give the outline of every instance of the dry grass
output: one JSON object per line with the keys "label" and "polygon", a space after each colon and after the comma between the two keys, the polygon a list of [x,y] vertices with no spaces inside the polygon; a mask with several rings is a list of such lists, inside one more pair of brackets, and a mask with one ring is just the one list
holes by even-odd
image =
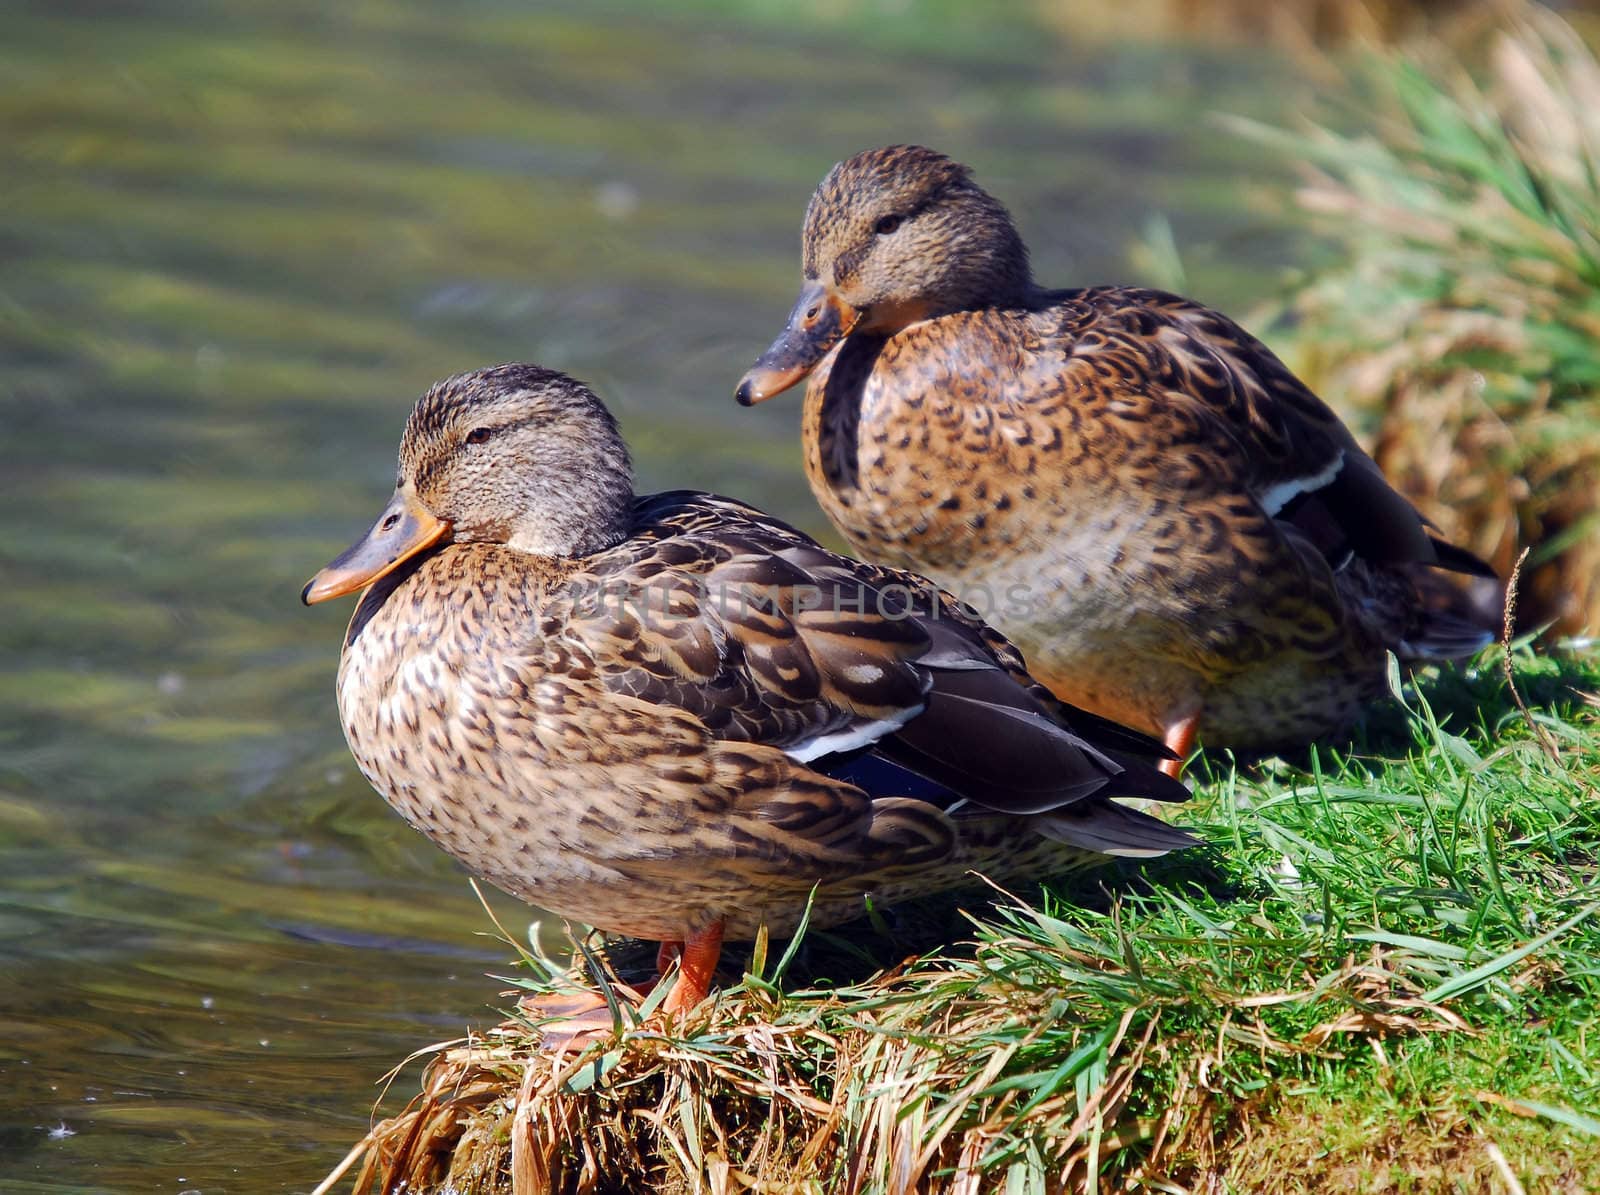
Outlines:
{"label": "dry grass", "polygon": [[[1021,935],[990,934],[972,962],[931,961],[839,993],[777,997],[759,982],[724,994],[704,1019],[675,1035],[634,1028],[572,1056],[541,1052],[536,1027],[514,1018],[479,1038],[438,1048],[427,1065],[420,1095],[361,1142],[354,1191],[535,1192],[656,1188],[665,1191],[930,1191],[968,1194],[990,1189],[1009,1157],[1050,1178],[1050,1189],[1081,1189],[1117,1155],[1138,1146],[1138,1160],[1106,1183],[1133,1190],[1157,1174],[1180,1179],[1219,1171],[1229,1135],[1217,1140],[1215,1123],[1229,1114],[1212,1073],[1231,1049],[1314,1057],[1419,1034],[1471,1032],[1459,1015],[1425,999],[1379,946],[1301,992],[1242,994],[1221,987],[1211,993],[1225,1014],[1214,1041],[1191,1030],[1162,1035],[1162,1010],[1129,1007],[1111,1030],[1085,1026],[1047,1074],[1013,1065],[1058,1028],[1070,969],[1087,966],[1123,986],[1135,981],[1127,968],[1062,942],[1041,957],[1041,914],[1020,906],[1007,914],[1026,929]],[[1256,1010],[1305,1000],[1343,1009],[1293,1040],[1277,1037]],[[1139,1080],[1154,1069],[1169,1074],[1173,1086],[1158,1116],[1132,1106]]]}

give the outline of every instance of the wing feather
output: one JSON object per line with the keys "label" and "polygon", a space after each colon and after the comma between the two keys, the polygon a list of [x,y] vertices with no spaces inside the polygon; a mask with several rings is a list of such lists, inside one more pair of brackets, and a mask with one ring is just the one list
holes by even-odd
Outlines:
{"label": "wing feather", "polygon": [[775,746],[801,765],[866,751],[891,765],[879,776],[921,776],[951,806],[967,802],[990,811],[1029,815],[1109,793],[1182,801],[1189,793],[1146,762],[1165,750],[1145,737],[1062,705],[1029,677],[1016,650],[975,615],[919,576],[839,557],[779,521],[723,497],[679,492],[640,500],[635,536],[594,564],[599,589],[629,592],[636,585],[665,586],[666,598],[611,615],[602,609],[575,630],[597,648],[597,668],[613,690],[698,714],[716,738]]}
{"label": "wing feather", "polygon": [[1075,365],[1072,345],[1090,345],[1091,356],[1121,355],[1128,379],[1146,379],[1161,390],[1149,393],[1150,418],[1166,422],[1155,442],[1184,448],[1163,472],[1171,484],[1187,489],[1244,485],[1266,516],[1292,526],[1337,569],[1351,553],[1377,565],[1421,564],[1481,576],[1495,576],[1485,562],[1428,534],[1428,524],[1411,502],[1393,488],[1337,415],[1264,344],[1225,315],[1173,294],[1132,288],[1102,287],[1051,294],[1061,319],[1055,333],[1067,347],[1069,372]]}

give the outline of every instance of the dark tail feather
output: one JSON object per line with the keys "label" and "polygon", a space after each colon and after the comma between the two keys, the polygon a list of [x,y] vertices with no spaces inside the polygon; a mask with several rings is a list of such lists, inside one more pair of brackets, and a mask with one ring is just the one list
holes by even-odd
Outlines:
{"label": "dark tail feather", "polygon": [[1171,826],[1159,819],[1110,801],[1093,800],[1080,803],[1030,819],[1030,826],[1045,837],[1106,855],[1137,858],[1152,857],[1202,844],[1203,840],[1185,830]]}
{"label": "dark tail feather", "polygon": [[1172,777],[1143,759],[1116,752],[1109,755],[1122,769],[1121,773],[1107,784],[1104,795],[1138,797],[1169,803],[1182,803],[1192,798],[1192,791],[1182,781]]}
{"label": "dark tail feather", "polygon": [[1061,722],[1076,734],[1092,740],[1101,748],[1119,755],[1126,753],[1159,759],[1178,760],[1178,756],[1159,740],[1106,718],[1062,701],[1040,684],[1032,691]]}
{"label": "dark tail feather", "polygon": [[1429,538],[1435,552],[1437,567],[1454,572],[1492,579],[1498,581],[1498,575],[1490,565],[1473,553],[1439,538],[1431,536]]}
{"label": "dark tail feather", "polygon": [[[1404,659],[1449,660],[1470,657],[1502,636],[1504,587],[1492,571],[1462,584],[1426,566],[1414,566],[1407,571],[1418,595],[1416,614],[1397,649]],[[1461,555],[1476,561],[1468,552]]]}

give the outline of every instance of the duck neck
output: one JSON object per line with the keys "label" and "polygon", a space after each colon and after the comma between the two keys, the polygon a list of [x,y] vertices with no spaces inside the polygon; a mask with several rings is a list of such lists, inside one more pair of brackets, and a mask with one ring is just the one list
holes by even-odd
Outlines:
{"label": "duck neck", "polygon": [[1025,306],[1038,294],[1038,288],[1034,284],[1027,247],[1008,211],[998,200],[975,188],[970,219],[984,248],[969,255],[959,276],[958,291],[965,300],[960,309]]}
{"label": "duck neck", "polygon": [[[982,267],[960,281],[960,285],[952,288],[938,300],[926,302],[915,314],[917,319],[935,318],[960,312],[996,308],[1017,308],[1031,306],[1042,292],[1033,281],[1026,254],[1018,243],[1019,256],[985,261]],[[916,321],[903,320],[900,326]]]}
{"label": "duck neck", "polygon": [[626,530],[592,528],[569,528],[556,526],[536,529],[522,529],[512,535],[506,542],[506,546],[514,550],[532,555],[561,558],[579,558],[594,555],[617,545],[626,537]]}
{"label": "duck neck", "polygon": [[995,261],[984,306],[1001,308],[1028,307],[1041,292],[1033,279],[1027,251],[1020,238],[1013,233],[1014,242],[1009,251]]}
{"label": "duck neck", "polygon": [[524,508],[530,513],[512,524],[504,541],[513,550],[548,557],[587,557],[620,544],[631,532],[634,496],[625,456],[620,466],[609,469],[578,472],[564,476],[557,472],[529,477],[524,483],[535,496]]}

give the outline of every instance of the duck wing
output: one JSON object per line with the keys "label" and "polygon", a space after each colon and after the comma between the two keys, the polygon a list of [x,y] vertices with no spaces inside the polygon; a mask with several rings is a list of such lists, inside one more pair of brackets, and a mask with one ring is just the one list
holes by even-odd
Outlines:
{"label": "duck wing", "polygon": [[1129,388],[1136,416],[1155,424],[1155,441],[1175,450],[1161,460],[1164,484],[1210,490],[1228,486],[1248,493],[1266,514],[1310,541],[1336,570],[1353,554],[1375,564],[1421,564],[1484,577],[1495,577],[1492,568],[1472,554],[1437,538],[1419,511],[1391,485],[1336,414],[1304,384],[1266,346],[1225,315],[1181,297],[1154,290],[1102,287],[1047,295],[1053,318],[1060,317],[1051,339],[1060,338],[1068,352],[1066,371],[1088,385],[1094,372],[1110,370],[1117,386]]}
{"label": "duck wing", "polygon": [[1038,814],[1113,795],[1184,801],[1189,791],[1143,759],[1165,755],[1153,740],[1060,705],[1028,677],[1014,648],[968,610],[917,575],[869,565],[829,552],[798,531],[746,505],[712,495],[678,492],[641,499],[632,538],[592,561],[594,589],[649,599],[599,604],[572,622],[588,645],[605,684],[616,692],[693,713],[718,740],[775,746],[793,763],[883,796],[915,795],[949,812]]}

